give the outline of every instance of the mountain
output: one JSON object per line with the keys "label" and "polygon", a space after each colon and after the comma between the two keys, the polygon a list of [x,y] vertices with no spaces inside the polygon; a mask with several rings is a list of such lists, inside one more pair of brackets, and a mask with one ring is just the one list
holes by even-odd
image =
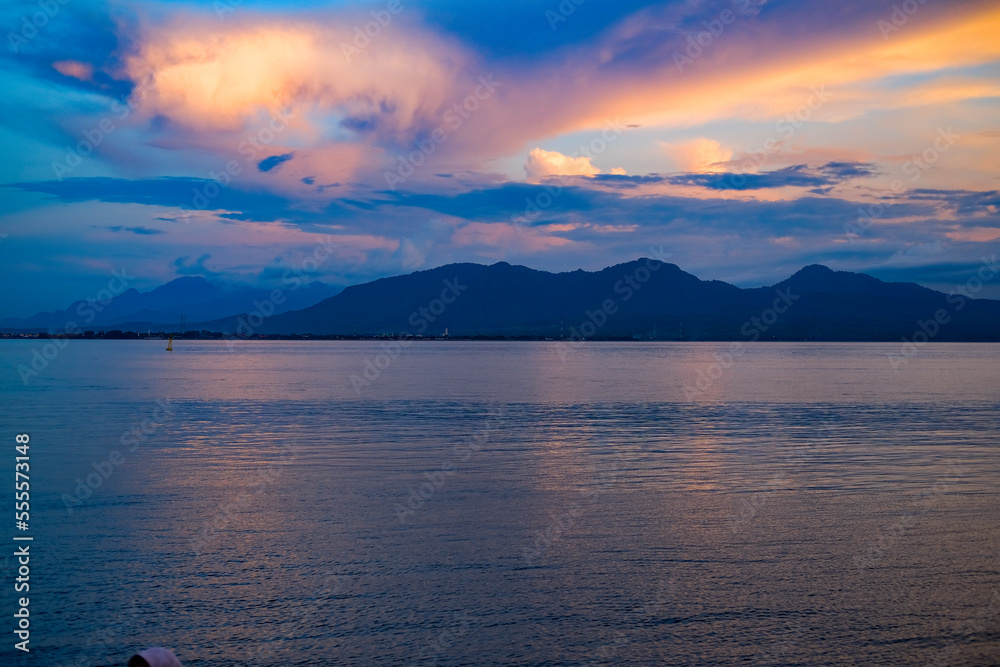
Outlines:
{"label": "mountain", "polygon": [[[252,311],[256,302],[268,301],[272,290],[215,283],[200,277],[181,277],[147,292],[140,292],[133,288],[114,296],[107,290],[93,295],[90,299],[74,302],[64,310],[40,313],[25,319],[11,318],[0,321],[0,331],[61,331],[72,321],[82,328],[122,328],[179,327],[182,319],[186,322],[214,320]],[[298,288],[283,290],[284,302],[275,308],[278,313],[312,305],[339,292],[338,288],[315,282]]]}
{"label": "mountain", "polygon": [[196,328],[240,333],[342,335],[401,334],[440,336],[447,330],[451,336],[489,335],[580,338],[634,338],[668,340],[775,340],[898,341],[924,335],[943,341],[1000,341],[1000,301],[951,296],[910,283],[887,283],[867,275],[834,271],[819,265],[807,266],[786,280],[769,287],[742,289],[720,281],[703,281],[674,265],[644,258],[594,272],[578,271],[554,274],[502,262],[488,266],[467,263],[454,264],[346,288],[341,293],[309,307],[251,321],[252,329],[235,318],[199,323]]}

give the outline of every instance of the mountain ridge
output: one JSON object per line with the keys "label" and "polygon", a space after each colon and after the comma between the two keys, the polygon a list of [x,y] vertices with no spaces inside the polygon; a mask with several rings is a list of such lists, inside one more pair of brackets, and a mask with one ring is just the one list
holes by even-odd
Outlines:
{"label": "mountain ridge", "polygon": [[[579,334],[583,337],[676,340],[896,340],[918,331],[919,322],[946,308],[954,321],[940,329],[939,340],[1000,340],[1000,301],[977,299],[949,303],[950,296],[912,283],[889,283],[867,275],[809,265],[776,285],[743,289],[718,280],[704,281],[672,264],[644,257],[594,271],[547,272],[499,261],[491,265],[456,263],[355,285],[312,306],[251,322],[245,319],[242,334],[385,335],[416,335],[489,336],[565,338]],[[784,313],[765,328],[743,326],[773,307],[777,290],[789,289],[795,298]],[[207,329],[236,331],[238,320],[206,322]],[[448,280],[463,287],[448,304],[442,297]],[[610,298],[612,312],[597,313]],[[588,334],[587,320],[596,328]]]}
{"label": "mountain ridge", "polygon": [[[500,261],[493,264],[456,263],[354,285],[306,307],[279,312],[272,301],[258,302],[255,308],[221,318],[190,322],[185,329],[216,331],[247,337],[258,335],[387,336],[462,336],[668,340],[771,340],[900,341],[933,327],[935,341],[1000,341],[1000,301],[949,295],[912,283],[886,282],[865,274],[834,270],[819,264],[808,265],[771,287],[742,288],[717,280],[702,280],[671,263],[643,257],[595,271],[548,272]],[[117,327],[133,330],[156,329],[158,325],[139,320],[118,323]]]}
{"label": "mountain ridge", "polygon": [[[218,319],[252,310],[255,301],[267,300],[273,290],[211,281],[201,276],[182,276],[146,292],[141,292],[134,288],[128,288],[116,293],[111,288],[101,291],[87,299],[77,300],[62,310],[42,311],[26,318],[6,318],[0,322],[0,331],[19,330],[34,330],[47,331],[64,328],[73,321],[81,327],[100,328],[118,327],[130,323],[144,323],[146,328],[167,325],[179,325],[182,320],[193,322]],[[320,282],[313,282],[296,289],[286,289],[287,301],[276,308],[281,312],[310,305],[336,293],[338,289]]]}

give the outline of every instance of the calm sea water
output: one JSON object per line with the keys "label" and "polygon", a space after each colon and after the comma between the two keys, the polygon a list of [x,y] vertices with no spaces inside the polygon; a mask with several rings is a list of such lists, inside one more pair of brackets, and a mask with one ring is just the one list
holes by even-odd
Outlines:
{"label": "calm sea water", "polygon": [[2,664],[124,665],[133,651],[152,645],[172,646],[186,665],[710,665],[1000,665],[1000,345],[929,345],[894,370],[888,358],[898,344],[757,344],[733,361],[725,344],[416,343],[400,350],[365,342],[178,342],[169,354],[161,341],[73,341],[25,384],[17,372],[42,341],[4,341],[0,343],[0,433],[13,479],[14,433],[31,435],[31,657],[13,651],[14,560],[4,558]]}

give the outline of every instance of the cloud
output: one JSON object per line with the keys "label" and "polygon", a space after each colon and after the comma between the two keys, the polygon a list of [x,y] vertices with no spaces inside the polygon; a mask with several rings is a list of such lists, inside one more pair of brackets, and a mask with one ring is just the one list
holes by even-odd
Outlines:
{"label": "cloud", "polygon": [[875,164],[864,162],[828,162],[818,170],[827,175],[832,179],[841,180],[858,177],[871,177],[879,174],[880,170]]}
{"label": "cloud", "polygon": [[955,190],[917,189],[911,192],[911,199],[922,201],[929,201],[938,202],[942,207],[959,215],[972,216],[995,215],[1000,207],[1000,191],[995,190],[983,191]]}
{"label": "cloud", "polygon": [[357,54],[344,50],[357,17],[333,14],[314,21],[243,12],[222,22],[205,20],[204,15],[178,13],[169,23],[145,23],[137,50],[125,58],[127,74],[136,82],[152,71],[155,80],[139,111],[147,118],[162,116],[190,131],[239,131],[253,127],[262,112],[289,111],[296,128],[315,139],[323,134],[319,119],[339,119],[345,136],[374,133],[380,142],[410,142],[451,98],[455,85],[461,85],[462,66],[468,58],[450,39],[433,39],[417,27],[391,26],[399,29],[375,37]]}
{"label": "cloud", "polygon": [[53,68],[61,74],[78,79],[82,81],[89,81],[93,79],[94,69],[91,64],[72,60],[65,60],[59,61],[53,63]]}
{"label": "cloud", "polygon": [[562,236],[544,233],[545,229],[531,229],[524,231],[511,224],[504,223],[494,224],[472,222],[458,229],[453,237],[453,244],[459,248],[475,248],[484,256],[503,257],[508,250],[529,254],[541,253],[552,249],[572,246],[575,242]]}
{"label": "cloud", "polygon": [[[138,6],[134,25],[123,25],[125,45],[106,67],[116,78],[133,82],[132,112],[102,147],[101,157],[117,163],[164,160],[200,175],[250,154],[240,179],[271,190],[307,197],[320,194],[301,180],[368,182],[381,178],[386,165],[400,155],[407,155],[438,128],[449,129],[448,141],[435,151],[440,156],[454,149],[461,135],[474,143],[475,132],[452,133],[444,114],[475,91],[489,71],[481,68],[472,52],[452,37],[427,31],[415,10],[392,16],[392,22],[357,48],[355,28],[373,21],[369,12],[347,9],[320,12],[303,9],[275,12],[242,8],[219,21],[214,11],[172,3],[155,8]],[[260,159],[294,152],[294,160],[271,173],[255,167]],[[150,163],[149,175],[163,173]],[[148,150],[149,145],[160,149],[158,156]],[[128,135],[141,141],[124,142]]]}
{"label": "cloud", "polygon": [[[598,132],[609,118],[621,116],[624,127],[654,129],[696,128],[712,121],[776,121],[810,104],[813,87],[826,85],[830,100],[806,109],[813,121],[840,122],[872,111],[944,104],[995,95],[995,82],[961,86],[935,72],[992,62],[999,49],[989,41],[1000,21],[982,2],[955,1],[946,13],[928,3],[887,41],[873,26],[888,14],[883,6],[854,0],[838,5],[837,22],[825,7],[770,6],[755,16],[761,4],[720,0],[684,3],[625,2],[579,9],[553,32],[543,13],[518,4],[488,9],[485,24],[479,10],[454,7],[436,14],[418,0],[354,54],[343,51],[371,15],[343,10],[264,9],[261,2],[226,14],[224,21],[191,3],[123,3],[116,10],[108,44],[84,54],[67,44],[44,63],[53,78],[52,61],[91,64],[97,81],[115,79],[99,91],[113,98],[152,71],[154,85],[135,96],[139,109],[102,145],[100,158],[131,168],[139,160],[179,162],[201,176],[227,162],[248,134],[260,131],[273,111],[291,111],[291,125],[262,156],[296,150],[296,159],[265,179],[257,168],[240,176],[266,188],[304,196],[319,194],[301,181],[312,176],[319,182],[372,182],[441,126],[449,131],[425,171],[487,169],[490,160],[515,156],[526,147],[571,132]],[[680,145],[666,144],[681,172],[713,173],[732,147],[702,136]],[[725,7],[740,15],[697,59],[697,71],[678,71],[674,58]],[[503,85],[453,132],[443,115],[476,90],[478,77],[494,74]],[[517,25],[535,19],[516,37],[495,32],[497,25]],[[522,59],[492,58],[530,40],[535,35],[535,46],[516,50]],[[69,132],[73,138],[94,126],[89,119]]]}
{"label": "cloud", "polygon": [[[294,152],[285,154],[272,156],[260,161],[257,166],[259,171],[264,172],[268,172],[286,162],[294,157]],[[299,179],[304,182],[307,179]]]}
{"label": "cloud", "polygon": [[167,233],[162,230],[152,228],[142,227],[111,226],[106,228],[113,232],[119,233],[120,232],[128,232],[139,235],[155,235]]}
{"label": "cloud", "polygon": [[733,156],[733,151],[723,147],[718,141],[701,137],[686,142],[674,144],[660,142],[661,147],[676,163],[680,171],[703,173],[717,172],[724,169],[724,163],[728,162]]}
{"label": "cloud", "polygon": [[[672,55],[687,49],[687,39],[705,30],[704,21],[715,19],[727,2],[665,3],[623,18],[598,38],[567,50],[563,57],[532,63],[531,71],[518,71],[501,110],[487,109],[478,148],[494,154],[561,134],[599,131],[606,119],[620,116],[624,125],[643,125],[654,142],[653,127],[669,130],[697,128],[725,122],[784,124],[771,135],[776,138],[796,134],[796,144],[808,144],[816,125],[861,120],[874,111],[918,114],[917,108],[933,104],[939,109],[967,100],[992,98],[995,84],[958,88],[936,74],[953,68],[985,66],[1000,57],[1000,44],[990,34],[1000,26],[1000,12],[981,2],[960,2],[947,8],[925,4],[900,32],[885,41],[875,25],[893,12],[884,4],[855,1],[837,5],[838,11],[811,3],[764,10],[756,17],[742,16],[705,50],[691,70],[679,71]],[[684,145],[666,144],[681,171],[717,172],[733,148],[702,136]],[[911,90],[933,90],[913,97]],[[802,118],[809,120],[809,128],[802,130]],[[530,109],[532,113],[517,113],[511,109]],[[986,80],[982,70],[974,76]]]}
{"label": "cloud", "polygon": [[599,174],[600,170],[592,165],[590,158],[586,157],[580,157],[574,158],[555,151],[547,151],[540,148],[536,148],[529,152],[524,168],[528,178],[535,180],[553,176],[593,176]]}
{"label": "cloud", "polygon": [[[601,170],[592,164],[591,159],[585,156],[577,157],[571,157],[556,151],[547,151],[540,148],[535,148],[529,152],[524,168],[528,180],[535,181],[556,176],[580,176],[591,177],[601,174]],[[611,169],[610,174],[623,176],[627,173],[624,168],[616,167]]]}
{"label": "cloud", "polygon": [[[111,203],[132,203],[192,210],[225,211],[242,219],[268,221],[288,217],[291,200],[287,198],[265,192],[241,190],[233,186],[220,188],[217,196],[196,207],[194,201],[196,192],[204,192],[204,188],[216,182],[209,179],[187,178],[122,179],[103,177],[90,178],[66,178],[61,181],[48,181],[17,183],[4,186],[25,191],[52,195],[60,200],[73,202],[96,201]],[[336,214],[334,205],[325,212],[333,218]]]}
{"label": "cloud", "polygon": [[828,184],[829,180],[823,177],[810,174],[804,165],[800,165],[780,170],[756,174],[730,173],[726,172],[716,173],[704,173],[684,174],[671,177],[668,182],[678,185],[694,185],[716,190],[751,190],[792,186],[814,187]]}
{"label": "cloud", "polygon": [[669,177],[658,174],[636,175],[618,174],[613,170],[611,174],[602,174],[594,177],[594,181],[606,186],[618,189],[633,189],[643,185],[652,185],[669,182]]}
{"label": "cloud", "polygon": [[[670,177],[665,180],[676,185],[694,185],[716,190],[752,190],[792,186],[817,188],[835,184],[856,178],[873,176],[879,172],[875,166],[867,163],[842,163],[832,162],[812,170],[808,165],[796,165],[782,169],[759,173],[734,173],[728,172],[683,174]],[[830,190],[822,190],[818,194],[826,194]]]}
{"label": "cloud", "polygon": [[211,254],[204,254],[193,261],[190,256],[184,256],[176,258],[171,264],[178,275],[199,275],[209,277],[218,277],[222,275],[220,272],[211,270],[205,266],[205,262],[211,258]]}

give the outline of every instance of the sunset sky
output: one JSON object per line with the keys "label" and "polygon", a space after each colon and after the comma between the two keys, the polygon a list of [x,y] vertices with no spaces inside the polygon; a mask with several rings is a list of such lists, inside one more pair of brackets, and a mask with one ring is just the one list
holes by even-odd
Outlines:
{"label": "sunset sky", "polygon": [[[0,167],[1,318],[61,308],[106,286],[114,270],[126,269],[131,286],[145,291],[184,274],[262,286],[282,286],[282,277],[305,264],[309,278],[343,286],[458,261],[509,262],[547,270],[597,269],[660,251],[691,274],[746,286],[771,285],[812,262],[948,290],[967,280],[1000,245],[1000,4],[959,0],[737,0],[664,2],[577,0],[311,2],[34,0],[3,3],[0,125],[4,159]],[[1000,286],[990,284],[980,295],[1000,298]]]}

